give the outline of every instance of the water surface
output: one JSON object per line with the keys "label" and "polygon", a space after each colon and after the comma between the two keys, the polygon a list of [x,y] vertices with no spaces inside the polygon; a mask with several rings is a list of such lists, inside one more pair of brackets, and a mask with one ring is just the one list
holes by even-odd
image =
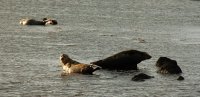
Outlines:
{"label": "water surface", "polygon": [[[196,97],[200,96],[200,71],[199,62],[200,48],[200,2],[197,0],[56,0],[52,1],[46,0],[0,0],[0,21],[1,19],[0,29],[0,93],[2,97],[89,97],[174,97]],[[152,55],[152,59],[144,61],[138,65],[140,69],[139,71],[120,72],[101,70],[94,72],[94,75],[79,75],[77,74],[64,77],[60,77],[61,69],[59,66],[59,57],[62,53],[66,53],[72,58],[81,62],[86,63],[104,58],[124,50],[135,49],[147,52]],[[177,76],[161,75],[156,73],[155,63],[160,56],[165,56],[176,60],[184,73],[185,80],[180,82],[176,80]],[[49,17],[57,20],[59,25],[53,26],[23,26],[19,25],[19,20],[23,18],[28,18],[41,19],[45,17]],[[131,81],[132,76],[141,72],[146,73],[155,77],[154,79],[147,80],[144,82],[135,82]],[[139,43],[138,38],[144,39],[147,43]]]}

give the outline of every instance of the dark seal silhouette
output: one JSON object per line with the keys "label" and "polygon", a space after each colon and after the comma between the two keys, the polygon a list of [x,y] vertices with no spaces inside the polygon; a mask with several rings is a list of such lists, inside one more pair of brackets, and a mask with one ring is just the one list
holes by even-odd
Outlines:
{"label": "dark seal silhouette", "polygon": [[67,54],[63,54],[60,56],[60,60],[63,70],[63,71],[62,75],[67,74],[74,73],[87,74],[91,74],[95,71],[100,69],[100,67],[98,66],[86,64],[81,63],[71,59]]}
{"label": "dark seal silhouette", "polygon": [[[176,60],[173,60],[169,58],[165,57],[161,57],[157,60],[156,65],[157,69],[158,68],[157,72],[163,74],[181,74],[182,72],[181,68],[178,66]],[[184,77],[180,76],[179,77],[177,80],[184,80]]]}
{"label": "dark seal silhouette", "polygon": [[104,59],[93,62],[90,63],[93,64],[94,64],[99,66],[103,68],[101,69],[117,70],[137,70],[138,68],[137,69],[137,64],[144,60],[148,59],[152,58],[151,57],[148,53],[139,51],[137,50],[126,50],[128,51],[123,51],[113,55]]}
{"label": "dark seal silhouette", "polygon": [[150,76],[146,74],[142,73],[141,73],[137,75],[135,75],[132,79],[132,81],[145,81],[145,79],[150,79],[155,77],[151,76]]}

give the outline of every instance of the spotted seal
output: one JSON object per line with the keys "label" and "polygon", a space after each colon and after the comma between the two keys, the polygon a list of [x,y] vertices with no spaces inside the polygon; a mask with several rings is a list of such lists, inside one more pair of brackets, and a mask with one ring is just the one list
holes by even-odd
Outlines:
{"label": "spotted seal", "polygon": [[50,25],[48,24],[53,25],[57,25],[57,21],[52,19],[44,18],[42,19],[44,20],[39,21],[41,20],[29,19],[21,19],[19,23],[22,25]]}
{"label": "spotted seal", "polygon": [[60,60],[64,73],[68,74],[73,73],[87,74],[91,74],[95,71],[100,69],[100,67],[95,65],[84,64],[71,59],[67,54],[63,54],[60,56]]}
{"label": "spotted seal", "polygon": [[43,18],[43,20],[45,23],[45,25],[57,25],[58,23],[56,20],[48,18]]}

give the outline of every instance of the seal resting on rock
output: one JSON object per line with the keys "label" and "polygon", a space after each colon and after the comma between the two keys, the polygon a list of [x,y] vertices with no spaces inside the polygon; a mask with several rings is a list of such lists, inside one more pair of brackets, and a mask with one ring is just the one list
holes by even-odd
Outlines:
{"label": "seal resting on rock", "polygon": [[[158,68],[157,72],[163,74],[181,74],[182,72],[181,68],[178,66],[176,60],[173,60],[169,58],[165,57],[161,57],[157,60],[156,65],[157,69]],[[184,80],[184,77],[180,76],[179,77],[177,80]]]}
{"label": "seal resting on rock", "polygon": [[128,51],[123,51],[113,55],[114,56],[111,56],[101,60],[93,62],[90,63],[93,64],[94,64],[99,66],[103,68],[101,69],[117,70],[137,70],[138,68],[137,69],[137,64],[144,60],[148,59],[152,58],[151,57],[148,53],[139,51],[137,50],[126,50]]}
{"label": "seal resting on rock", "polygon": [[145,81],[145,79],[150,79],[155,77],[151,76],[150,76],[146,74],[142,73],[141,73],[137,75],[135,75],[132,79],[132,81]]}
{"label": "seal resting on rock", "polygon": [[45,18],[44,17],[42,21],[40,21],[33,19],[21,19],[20,22],[21,25],[48,25],[48,24],[52,25],[56,25],[57,23],[57,21],[55,20]]}
{"label": "seal resting on rock", "polygon": [[60,57],[61,64],[65,74],[76,73],[87,74],[91,74],[95,71],[100,69],[100,67],[95,65],[91,65],[80,63],[76,61],[71,59],[67,54],[62,54]]}

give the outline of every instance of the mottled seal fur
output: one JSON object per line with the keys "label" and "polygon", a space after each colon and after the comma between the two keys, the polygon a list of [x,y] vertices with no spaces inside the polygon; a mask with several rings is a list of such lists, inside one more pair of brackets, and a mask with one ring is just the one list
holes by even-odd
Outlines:
{"label": "mottled seal fur", "polygon": [[45,25],[49,25],[47,24],[53,25],[57,25],[59,23],[55,20],[47,18],[43,18],[43,20],[45,23]]}
{"label": "mottled seal fur", "polygon": [[29,19],[21,19],[20,22],[21,25],[48,25],[48,24],[52,25],[56,25],[57,23],[57,21],[52,19],[44,18],[42,19],[44,20],[39,21],[41,20]]}
{"label": "mottled seal fur", "polygon": [[97,65],[101,67],[103,68],[101,69],[117,70],[137,70],[138,68],[137,69],[137,64],[144,60],[148,59],[152,58],[151,57],[148,53],[136,50],[126,50],[128,51],[123,51],[113,55],[104,59],[92,62],[90,63],[93,64]]}
{"label": "mottled seal fur", "polygon": [[95,65],[84,64],[71,59],[67,54],[63,54],[60,56],[60,60],[64,73],[68,74],[73,73],[89,74],[91,74],[95,71],[100,69],[100,67]]}

